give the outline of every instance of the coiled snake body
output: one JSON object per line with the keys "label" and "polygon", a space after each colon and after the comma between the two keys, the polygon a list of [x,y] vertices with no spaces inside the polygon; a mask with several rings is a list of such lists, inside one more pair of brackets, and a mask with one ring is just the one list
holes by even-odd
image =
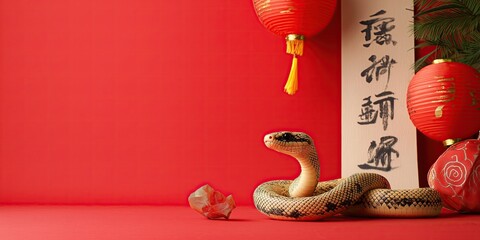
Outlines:
{"label": "coiled snake body", "polygon": [[438,216],[442,207],[442,203],[439,195],[434,189],[426,188],[403,190],[391,190],[388,182],[383,176],[373,173],[358,173],[344,179],[339,179],[322,182],[318,182],[320,169],[317,155],[313,141],[307,134],[299,132],[278,132],[265,135],[264,141],[267,147],[282,153],[287,154],[297,159],[301,166],[301,174],[294,180],[278,180],[262,183],[256,189],[253,196],[255,205],[258,210],[271,218],[285,220],[317,220],[341,213],[350,215],[365,216],[394,217],[429,217]]}

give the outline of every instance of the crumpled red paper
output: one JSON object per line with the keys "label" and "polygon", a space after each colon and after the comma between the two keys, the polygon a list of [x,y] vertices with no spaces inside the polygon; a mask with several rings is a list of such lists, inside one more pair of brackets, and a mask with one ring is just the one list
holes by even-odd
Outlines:
{"label": "crumpled red paper", "polygon": [[206,184],[189,195],[188,200],[191,208],[203,215],[209,219],[213,219],[222,218],[228,219],[232,211],[236,206],[232,195],[225,197],[222,193],[217,191],[207,184]]}

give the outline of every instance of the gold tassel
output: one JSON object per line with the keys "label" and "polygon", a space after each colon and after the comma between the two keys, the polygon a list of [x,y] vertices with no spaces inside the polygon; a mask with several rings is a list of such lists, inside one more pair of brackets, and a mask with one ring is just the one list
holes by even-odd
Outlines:
{"label": "gold tassel", "polygon": [[295,94],[298,89],[298,61],[297,56],[302,56],[303,54],[303,49],[304,35],[290,34],[286,36],[287,53],[294,55],[293,56],[292,64],[289,76],[286,84],[284,88],[285,92],[291,95]]}
{"label": "gold tassel", "polygon": [[293,57],[292,64],[289,76],[286,84],[284,88],[285,92],[291,95],[295,94],[298,88],[298,81],[297,58],[295,54]]}

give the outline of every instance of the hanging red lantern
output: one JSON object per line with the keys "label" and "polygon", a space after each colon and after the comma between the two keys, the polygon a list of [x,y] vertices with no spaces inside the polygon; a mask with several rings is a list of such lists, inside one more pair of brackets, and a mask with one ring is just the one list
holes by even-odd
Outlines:
{"label": "hanging red lantern", "polygon": [[478,71],[471,66],[446,59],[436,59],[434,63],[420,70],[412,79],[408,87],[407,96],[407,107],[410,118],[418,130],[430,138],[439,141],[443,141],[444,145],[448,146],[461,139],[470,137],[476,133],[480,128],[480,75]]}
{"label": "hanging red lantern", "polygon": [[285,38],[287,46],[287,53],[292,54],[293,58],[291,70],[284,91],[291,95],[295,93],[298,89],[297,56],[303,55],[303,44],[305,38],[315,35],[325,28],[332,18],[336,4],[336,0],[253,0],[253,4],[257,15],[261,23],[269,30],[275,34]]}

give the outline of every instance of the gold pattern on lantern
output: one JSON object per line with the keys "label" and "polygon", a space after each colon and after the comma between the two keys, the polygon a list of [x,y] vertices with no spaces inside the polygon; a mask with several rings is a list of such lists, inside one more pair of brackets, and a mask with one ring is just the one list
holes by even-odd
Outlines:
{"label": "gold pattern on lantern", "polygon": [[473,90],[469,92],[469,93],[472,98],[472,104],[470,105],[474,106],[477,105],[479,101],[478,97],[476,93],[477,92]]}
{"label": "gold pattern on lantern", "polygon": [[436,76],[433,78],[437,79],[437,82],[448,82],[455,81],[455,79],[453,77],[447,78],[443,76]]}
{"label": "gold pattern on lantern", "polygon": [[284,10],[280,11],[281,14],[292,13],[294,9],[295,11],[295,8],[294,7],[290,7],[286,10]]}
{"label": "gold pattern on lantern", "polygon": [[443,115],[443,111],[444,105],[441,105],[437,107],[435,111],[435,117],[437,118],[441,118]]}
{"label": "gold pattern on lantern", "polygon": [[431,102],[434,103],[444,103],[453,101],[455,98],[455,96],[453,95],[451,96],[447,95],[443,95],[436,98],[439,100],[435,100]]}
{"label": "gold pattern on lantern", "polygon": [[[262,10],[266,8],[270,7],[270,0],[266,0],[263,4],[264,5],[260,7],[257,9]],[[257,4],[258,0],[254,2],[254,5]]]}
{"label": "gold pattern on lantern", "polygon": [[456,88],[455,83],[451,82],[453,83],[447,84],[449,83],[445,83],[440,86],[441,90],[434,91],[438,94],[444,94],[437,97],[437,100],[431,101],[434,103],[442,102],[443,103],[453,101],[455,98]]}
{"label": "gold pattern on lantern", "polygon": [[441,88],[443,90],[438,90],[434,92],[438,93],[453,94],[455,94],[456,90],[455,88],[455,84],[453,83],[452,82],[452,86],[447,87],[446,85],[442,85]]}

